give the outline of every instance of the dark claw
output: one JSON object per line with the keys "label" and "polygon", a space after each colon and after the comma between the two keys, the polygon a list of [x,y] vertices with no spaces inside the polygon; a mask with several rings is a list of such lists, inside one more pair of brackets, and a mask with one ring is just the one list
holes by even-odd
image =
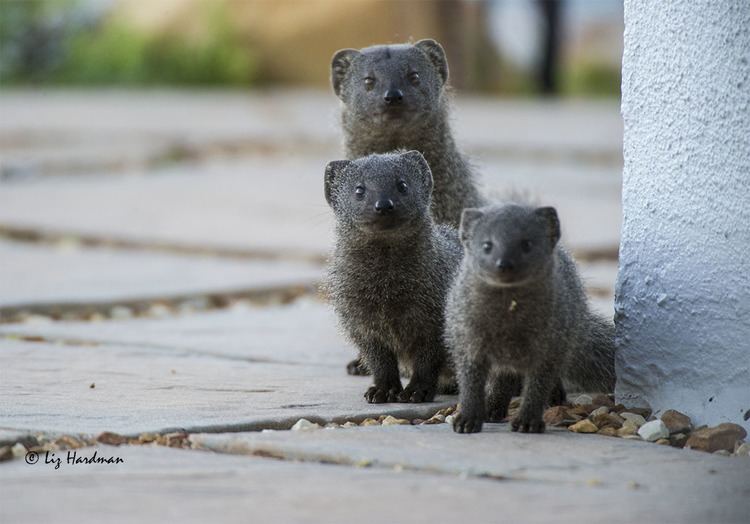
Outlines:
{"label": "dark claw", "polygon": [[398,402],[406,402],[415,403],[430,402],[434,399],[435,393],[435,388],[421,385],[419,384],[410,384],[398,395]]}
{"label": "dark claw", "polygon": [[523,433],[543,433],[545,430],[545,424],[541,418],[534,418],[519,416],[512,421],[512,431],[519,431]]}
{"label": "dark claw", "polygon": [[465,414],[460,412],[454,416],[453,427],[454,431],[458,433],[476,433],[481,432],[483,423],[482,421],[482,417],[475,414]]}
{"label": "dark claw", "polygon": [[401,391],[401,387],[392,387],[388,389],[373,385],[365,392],[364,397],[368,403],[377,403],[396,402]]}

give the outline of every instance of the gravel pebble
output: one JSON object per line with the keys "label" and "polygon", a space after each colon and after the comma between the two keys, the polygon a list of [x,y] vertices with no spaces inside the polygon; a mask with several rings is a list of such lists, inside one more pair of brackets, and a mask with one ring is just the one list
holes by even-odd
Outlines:
{"label": "gravel pebble", "polygon": [[743,443],[736,447],[734,454],[737,456],[750,457],[750,443]]}
{"label": "gravel pebble", "polygon": [[396,418],[390,415],[388,415],[383,419],[382,424],[383,426],[398,425],[409,425],[411,424],[409,420]]}
{"label": "gravel pebble", "polygon": [[633,422],[639,427],[645,424],[646,422],[645,418],[642,415],[630,412],[623,412],[618,415],[625,419]]}
{"label": "gravel pebble", "polygon": [[663,421],[659,419],[644,423],[639,429],[638,433],[643,439],[650,442],[654,442],[661,439],[667,439],[669,436],[669,431]]}
{"label": "gravel pebble", "polygon": [[605,415],[609,413],[609,408],[606,406],[600,406],[591,412],[590,416],[595,417],[593,416],[601,415]]}
{"label": "gravel pebble", "polygon": [[593,400],[591,396],[584,394],[577,396],[573,403],[577,405],[588,405],[593,403]]}
{"label": "gravel pebble", "polygon": [[319,429],[321,427],[319,424],[311,422],[308,419],[300,418],[291,428],[292,431],[303,431]]}
{"label": "gravel pebble", "polygon": [[578,433],[596,433],[599,428],[591,421],[587,419],[584,419],[568,427],[569,431],[572,431]]}
{"label": "gravel pebble", "polygon": [[690,417],[676,410],[667,410],[661,415],[661,419],[665,424],[671,434],[682,433],[688,433],[692,430],[692,425]]}

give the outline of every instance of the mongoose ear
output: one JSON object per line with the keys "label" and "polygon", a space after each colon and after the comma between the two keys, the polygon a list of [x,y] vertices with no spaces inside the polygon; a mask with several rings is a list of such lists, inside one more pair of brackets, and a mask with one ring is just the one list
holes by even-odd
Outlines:
{"label": "mongoose ear", "polygon": [[554,207],[540,207],[535,210],[535,213],[544,219],[548,229],[549,237],[551,241],[552,247],[554,247],[560,239],[561,235],[560,224],[557,213]]}
{"label": "mongoose ear", "polygon": [[428,163],[422,154],[416,150],[413,150],[402,153],[401,157],[407,160],[417,167],[418,171],[422,176],[422,181],[428,194],[431,194],[433,183],[433,177]]}
{"label": "mongoose ear", "polygon": [[338,51],[333,55],[331,63],[331,82],[333,89],[337,96],[341,97],[341,89],[343,81],[355,57],[361,53],[357,50],[353,49],[343,49]]}
{"label": "mongoose ear", "polygon": [[459,228],[459,235],[461,240],[465,245],[469,241],[473,234],[473,231],[478,221],[484,214],[483,210],[476,208],[465,208],[462,212]]}
{"label": "mongoose ear", "polygon": [[327,203],[332,207],[335,205],[333,193],[337,183],[337,178],[340,174],[352,161],[347,160],[336,160],[328,163],[325,169],[324,184],[324,192]]}
{"label": "mongoose ear", "polygon": [[438,72],[444,85],[447,82],[449,73],[447,60],[445,52],[442,46],[436,41],[432,39],[424,39],[417,42],[414,45],[426,54]]}

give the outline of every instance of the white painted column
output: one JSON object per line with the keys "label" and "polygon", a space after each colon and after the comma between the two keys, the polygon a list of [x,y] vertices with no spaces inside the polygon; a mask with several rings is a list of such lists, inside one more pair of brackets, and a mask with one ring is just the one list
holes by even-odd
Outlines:
{"label": "white painted column", "polygon": [[657,411],[673,408],[687,413],[697,425],[733,421],[750,428],[750,376],[750,0],[625,0],[625,29],[622,88],[622,112],[624,123],[623,225],[616,299],[618,399],[624,403],[647,404]]}

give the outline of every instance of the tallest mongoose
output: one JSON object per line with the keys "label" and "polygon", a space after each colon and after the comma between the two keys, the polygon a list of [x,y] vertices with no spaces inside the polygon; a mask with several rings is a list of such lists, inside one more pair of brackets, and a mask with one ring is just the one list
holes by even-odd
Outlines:
{"label": "tallest mongoose", "polygon": [[379,45],[357,50],[344,48],[333,55],[331,67],[331,80],[334,91],[343,103],[342,120],[347,158],[354,159],[376,153],[385,153],[397,150],[416,150],[422,153],[429,165],[434,179],[431,210],[434,221],[458,228],[463,208],[482,206],[483,202],[476,185],[472,169],[467,159],[457,148],[449,123],[450,90],[447,85],[448,77],[448,63],[442,46],[434,40],[426,39],[413,44]]}

